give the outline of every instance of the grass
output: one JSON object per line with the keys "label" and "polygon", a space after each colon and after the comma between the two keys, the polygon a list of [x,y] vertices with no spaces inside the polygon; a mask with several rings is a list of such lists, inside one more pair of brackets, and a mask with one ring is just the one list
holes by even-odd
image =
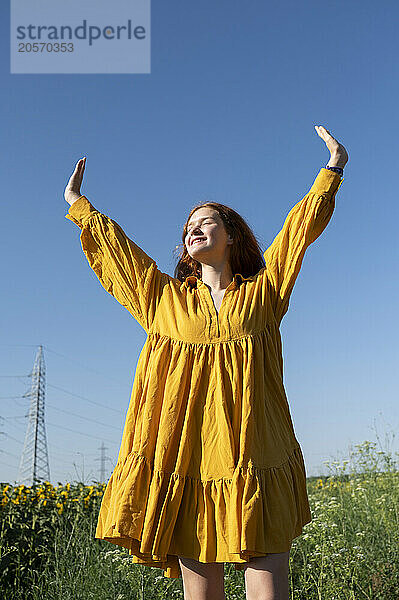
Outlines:
{"label": "grass", "polygon": [[[3,600],[134,600],[183,599],[182,579],[165,579],[162,570],[131,563],[128,551],[94,538],[97,516],[105,484],[99,483],[89,486],[77,482],[54,487],[48,481],[32,487],[0,484],[0,593]],[[313,521],[304,527],[303,534],[294,540],[290,556],[290,600],[399,600],[399,478],[398,463],[390,451],[378,450],[377,443],[366,441],[351,450],[348,459],[326,463],[330,475],[308,478],[307,483]],[[225,563],[225,596],[229,600],[246,599],[243,572],[236,572],[233,565]]]}

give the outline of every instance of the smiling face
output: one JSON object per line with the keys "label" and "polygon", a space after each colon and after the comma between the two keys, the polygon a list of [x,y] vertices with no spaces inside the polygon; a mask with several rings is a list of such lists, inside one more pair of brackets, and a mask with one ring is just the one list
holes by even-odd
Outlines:
{"label": "smiling face", "polygon": [[223,222],[218,212],[214,209],[210,207],[204,207],[196,210],[191,216],[187,225],[187,232],[185,238],[185,243],[187,250],[191,257],[200,262],[206,257],[206,261],[208,264],[213,261],[218,262],[228,257],[227,252],[228,246],[232,244],[232,239],[227,232]]}

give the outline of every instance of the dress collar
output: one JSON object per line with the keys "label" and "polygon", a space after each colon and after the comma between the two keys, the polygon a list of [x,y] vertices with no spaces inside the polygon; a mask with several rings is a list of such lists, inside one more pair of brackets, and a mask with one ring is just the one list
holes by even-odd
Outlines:
{"label": "dress collar", "polygon": [[[189,276],[185,278],[184,285],[187,287],[197,287],[198,282],[203,283],[201,279],[196,277],[195,275],[189,275]],[[237,273],[233,276],[233,280],[235,284],[235,287],[238,287],[242,281],[247,281],[253,278],[251,277],[247,277],[247,278],[243,276],[239,273]]]}

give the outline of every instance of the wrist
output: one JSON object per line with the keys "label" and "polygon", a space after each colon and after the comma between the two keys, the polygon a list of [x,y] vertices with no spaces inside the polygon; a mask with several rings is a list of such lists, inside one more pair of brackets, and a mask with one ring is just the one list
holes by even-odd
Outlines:
{"label": "wrist", "polygon": [[71,205],[82,196],[82,194],[75,192],[70,192],[65,196],[65,200]]}
{"label": "wrist", "polygon": [[326,165],[325,168],[326,169],[334,172],[340,175],[341,179],[343,177],[343,173],[344,171],[343,167],[334,167]]}
{"label": "wrist", "polygon": [[334,154],[332,155],[331,155],[329,160],[326,166],[344,168],[346,164],[347,161],[345,157],[339,154]]}

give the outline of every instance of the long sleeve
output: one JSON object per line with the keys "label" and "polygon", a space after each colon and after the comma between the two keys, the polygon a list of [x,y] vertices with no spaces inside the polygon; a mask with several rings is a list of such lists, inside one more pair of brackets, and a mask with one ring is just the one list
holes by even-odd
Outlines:
{"label": "long sleeve", "polygon": [[151,326],[165,285],[169,284],[170,276],[160,271],[157,267],[156,262],[145,253],[140,247],[127,237],[123,230],[114,220],[98,211],[94,207],[85,196],[81,196],[70,207],[65,217],[78,225],[81,230],[80,239],[82,247],[90,266],[95,273],[104,289],[108,292],[123,306],[128,310],[144,329],[148,332]]}
{"label": "long sleeve", "polygon": [[318,238],[325,228],[330,220],[335,207],[335,195],[343,180],[340,175],[326,168],[322,168],[306,196],[291,209],[286,218],[283,226],[272,243],[264,253],[264,257],[266,265],[265,273],[269,282],[269,288],[271,292],[273,309],[276,319],[279,324],[288,309],[290,296],[301,267],[304,255],[308,246]]}

